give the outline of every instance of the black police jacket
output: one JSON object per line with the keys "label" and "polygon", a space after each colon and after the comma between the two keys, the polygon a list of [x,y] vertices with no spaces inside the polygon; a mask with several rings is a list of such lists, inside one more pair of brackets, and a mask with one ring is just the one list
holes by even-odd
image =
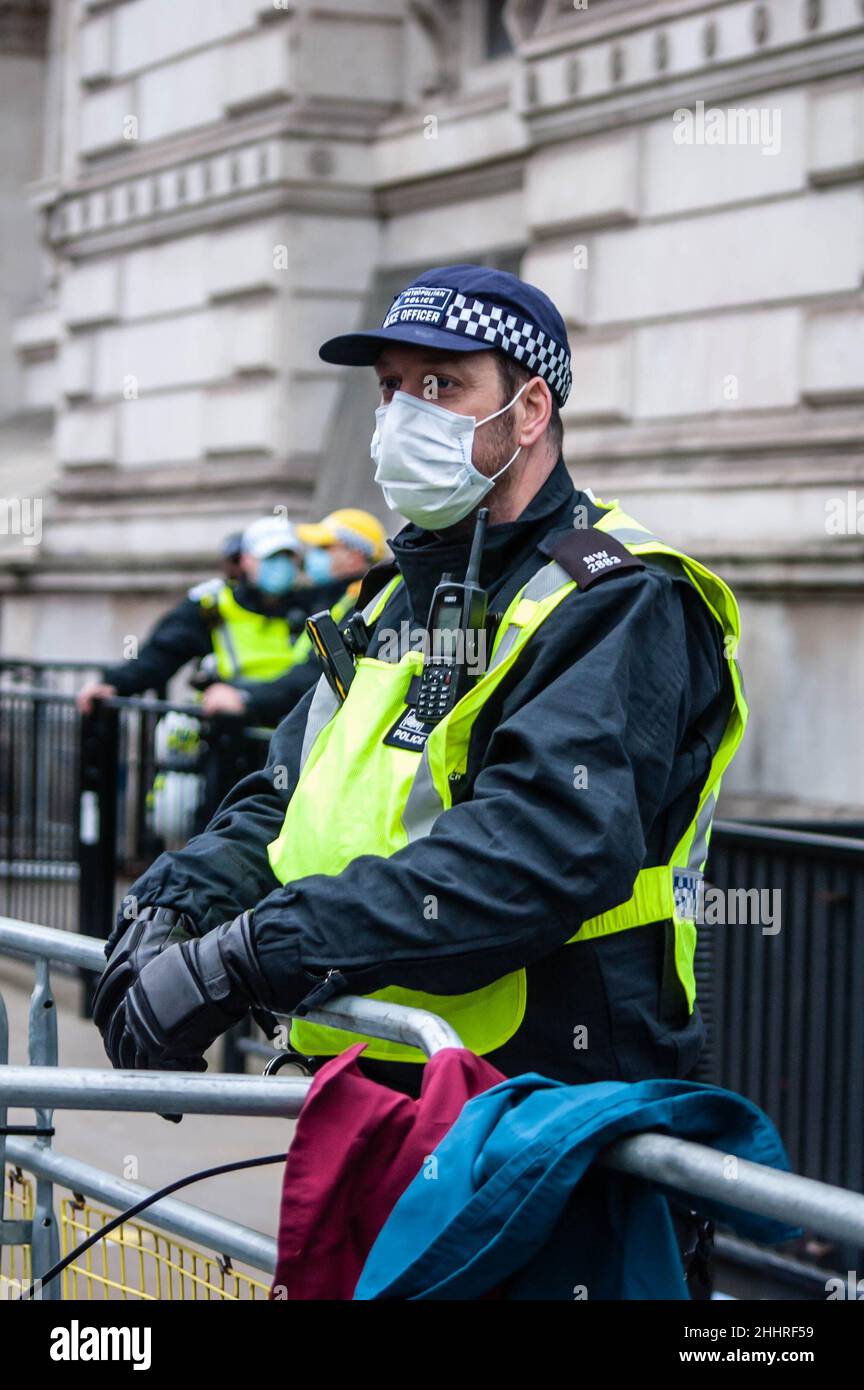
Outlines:
{"label": "black police jacket", "polygon": [[[564,944],[582,922],[628,898],[638,870],[667,861],[691,818],[734,699],[719,629],[678,567],[649,557],[647,563],[570,593],[548,617],[478,717],[473,729],[467,771],[454,806],[439,818],[432,832],[387,858],[363,855],[337,876],[317,875],[279,887],[268,864],[266,846],[278,833],[296,779],[309,700],[307,694],[272,737],[267,767],[238,783],[203,832],[180,851],[162,855],[131,889],[139,904],[169,906],[186,912],[206,931],[253,906],[256,947],[281,1009],[292,1009],[328,970],[338,968],[355,994],[395,985],[443,994],[470,992],[521,966],[527,968],[527,1015],[515,1036],[488,1059],[508,1076],[530,1069],[568,1082],[687,1076],[696,1062],[705,1035],[698,1008],[690,1015],[673,967],[672,924],[661,922],[570,946]],[[601,515],[586,494],[576,491],[561,459],[519,520],[490,528],[481,575],[493,612],[545,561],[539,543],[573,528],[574,507],[584,506],[591,522]],[[403,617],[424,623],[431,593],[442,571],[464,572],[470,540],[451,541],[408,525],[391,544],[403,577]],[[368,1073],[416,1094],[420,1064],[366,1062]],[[437,920],[410,909],[430,891],[438,898]],[[572,795],[574,765],[589,767],[589,786]],[[587,1027],[587,1047],[574,1048],[574,1030]],[[399,623],[400,613],[388,607],[388,623]]]}

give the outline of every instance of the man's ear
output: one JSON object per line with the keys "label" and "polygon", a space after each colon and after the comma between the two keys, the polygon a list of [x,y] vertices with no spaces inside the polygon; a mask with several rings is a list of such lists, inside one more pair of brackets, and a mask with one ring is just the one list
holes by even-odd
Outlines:
{"label": "man's ear", "polygon": [[539,440],[545,431],[551,417],[552,409],[552,398],[548,385],[540,376],[531,378],[518,402],[523,405],[523,419],[517,442],[524,448],[530,448]]}

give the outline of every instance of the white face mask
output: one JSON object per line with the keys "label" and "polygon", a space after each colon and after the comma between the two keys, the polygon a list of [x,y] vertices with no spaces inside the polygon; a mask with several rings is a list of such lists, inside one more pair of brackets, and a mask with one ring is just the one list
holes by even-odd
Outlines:
{"label": "white face mask", "polygon": [[472,416],[461,415],[400,390],[395,391],[389,404],[376,409],[376,428],[371,441],[371,456],[376,465],[375,477],[389,506],[426,529],[443,530],[465,518],[479,504],[522,449],[520,445],[505,465],[491,477],[484,476],[472,464],[474,430],[510,409],[527,385],[527,381],[508,404],[479,422]]}

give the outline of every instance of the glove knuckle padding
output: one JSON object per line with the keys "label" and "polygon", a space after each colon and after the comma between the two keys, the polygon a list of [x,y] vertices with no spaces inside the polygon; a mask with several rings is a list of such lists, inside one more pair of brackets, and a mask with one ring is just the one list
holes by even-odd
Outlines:
{"label": "glove knuckle padding", "polygon": [[[147,1068],[157,1066],[183,1070],[206,1070],[201,1054],[219,1034],[244,1015],[258,996],[256,989],[260,976],[251,931],[251,912],[204,935],[171,943],[164,932],[156,949],[138,972],[127,959],[123,967],[133,979],[110,1020],[106,1047],[115,1065]],[[130,950],[140,952],[140,938],[130,937]],[[151,925],[144,923],[145,934]]]}
{"label": "glove knuckle padding", "polygon": [[195,935],[194,925],[186,915],[169,908],[145,907],[131,923],[114,948],[105,970],[98,983],[93,1002],[93,1020],[103,1034],[120,1001],[148,963],[164,950],[173,935],[187,940]]}
{"label": "glove knuckle padding", "polygon": [[186,940],[198,934],[189,916],[172,908],[145,907],[136,917],[120,940],[109,962],[122,957],[130,959],[139,972],[144,964],[173,940]]}
{"label": "glove knuckle padding", "polygon": [[181,1028],[194,1017],[206,998],[190,967],[183,951],[178,946],[156,956],[145,966],[139,979],[139,988],[134,992],[144,1000],[160,1031],[167,1032]]}

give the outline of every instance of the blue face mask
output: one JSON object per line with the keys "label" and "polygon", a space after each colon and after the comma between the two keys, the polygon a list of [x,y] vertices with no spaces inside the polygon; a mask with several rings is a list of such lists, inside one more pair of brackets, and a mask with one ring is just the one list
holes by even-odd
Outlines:
{"label": "blue face mask", "polygon": [[263,593],[273,596],[281,596],[288,592],[294,584],[297,574],[297,566],[294,559],[286,554],[277,554],[263,558],[260,562],[257,586]]}
{"label": "blue face mask", "polygon": [[313,585],[324,584],[333,579],[332,557],[328,549],[318,548],[312,548],[306,552],[304,559],[304,569]]}

